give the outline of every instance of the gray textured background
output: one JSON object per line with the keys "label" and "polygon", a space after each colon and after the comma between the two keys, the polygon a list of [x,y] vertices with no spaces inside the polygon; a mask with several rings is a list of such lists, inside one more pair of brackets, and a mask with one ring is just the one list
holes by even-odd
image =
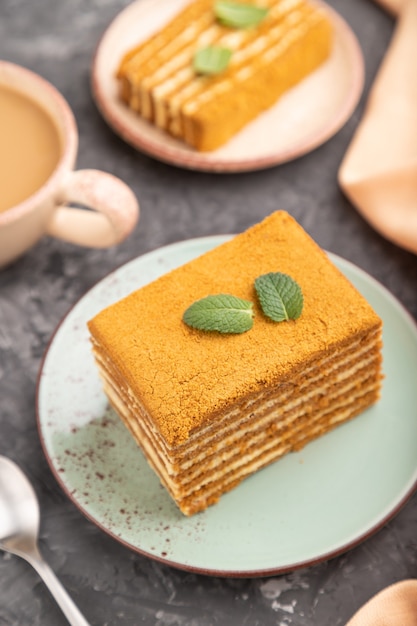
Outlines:
{"label": "gray textured background", "polygon": [[[89,287],[117,266],[138,255],[168,243],[192,237],[241,231],[279,207],[293,214],[320,245],[356,263],[389,288],[415,317],[417,313],[417,257],[395,247],[375,233],[341,194],[335,181],[338,167],[359,120],[370,87],[392,33],[393,20],[370,0],[331,0],[331,4],[347,19],[360,41],[366,62],[365,92],[352,118],[336,136],[314,152],[289,164],[259,172],[236,175],[215,175],[185,171],[155,161],[125,145],[107,126],[98,113],[90,95],[90,65],[100,35],[128,0],[0,0],[0,58],[19,63],[41,74],[62,92],[74,111],[80,131],[79,167],[104,168],[125,180],[138,195],[142,211],[140,223],[133,235],[118,248],[102,251],[86,250],[45,238],[21,260],[0,273],[0,452],[16,459],[31,478],[42,505],[41,550],[92,625],[229,626],[341,626],[365,600],[391,582],[417,575],[417,501],[414,496],[390,523],[365,543],[337,559],[284,576],[265,579],[231,579],[211,578],[175,570],[128,551],[89,522],[63,494],[52,475],[40,447],[35,420],[36,379],[41,360],[51,334],[65,313]],[[0,553],[0,624],[57,626],[66,622],[35,572],[24,561]]]}

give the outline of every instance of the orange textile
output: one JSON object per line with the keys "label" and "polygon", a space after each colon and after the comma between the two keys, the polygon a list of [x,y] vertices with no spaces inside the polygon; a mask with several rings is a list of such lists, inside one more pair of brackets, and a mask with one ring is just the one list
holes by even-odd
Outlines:
{"label": "orange textile", "polygon": [[400,10],[394,34],[371,90],[364,114],[339,169],[339,182],[343,191],[369,223],[385,237],[407,250],[417,253],[417,82],[415,78],[415,60],[417,56],[417,0],[380,0],[380,4],[392,10]]}
{"label": "orange textile", "polygon": [[365,604],[353,617],[346,626],[417,626],[417,580],[406,580],[390,586],[380,592]]}

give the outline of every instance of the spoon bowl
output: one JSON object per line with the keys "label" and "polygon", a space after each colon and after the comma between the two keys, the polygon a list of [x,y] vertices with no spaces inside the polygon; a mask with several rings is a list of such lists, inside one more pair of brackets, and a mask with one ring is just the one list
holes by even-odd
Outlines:
{"label": "spoon bowl", "polygon": [[38,539],[40,520],[39,506],[35,491],[24,473],[14,462],[4,456],[0,456],[0,549],[16,555],[24,559],[31,564],[41,577],[58,603],[71,626],[89,626],[87,622],[41,555],[38,546]]}

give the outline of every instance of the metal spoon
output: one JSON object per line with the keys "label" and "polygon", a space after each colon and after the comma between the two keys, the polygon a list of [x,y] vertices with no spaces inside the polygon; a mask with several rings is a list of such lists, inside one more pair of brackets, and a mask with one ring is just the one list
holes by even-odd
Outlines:
{"label": "metal spoon", "polygon": [[19,556],[31,564],[41,577],[54,597],[69,622],[73,626],[89,626],[87,622],[41,555],[37,543],[39,528],[40,517],[38,501],[34,489],[21,469],[12,460],[0,455],[0,549]]}

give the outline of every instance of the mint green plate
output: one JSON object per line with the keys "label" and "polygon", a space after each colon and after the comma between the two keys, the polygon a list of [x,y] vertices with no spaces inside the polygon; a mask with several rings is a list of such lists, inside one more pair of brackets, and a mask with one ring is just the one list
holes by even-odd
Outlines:
{"label": "mint green plate", "polygon": [[380,284],[352,264],[332,255],[333,260],[375,308],[384,321],[384,384],[381,401],[356,419],[252,476],[206,511],[190,518],[184,517],[161,486],[123,425],[107,404],[91,354],[86,321],[104,307],[164,273],[225,241],[228,236],[215,236],[178,243],[147,254],[128,263],[103,279],[78,302],[59,325],[49,345],[39,374],[37,404],[39,432],[47,459],[61,487],[88,518],[119,541],[138,552],[173,566],[206,574],[226,576],[257,576],[281,573],[327,559],[351,548],[376,531],[395,514],[414,490],[417,478],[417,336],[415,323],[397,300]]}

